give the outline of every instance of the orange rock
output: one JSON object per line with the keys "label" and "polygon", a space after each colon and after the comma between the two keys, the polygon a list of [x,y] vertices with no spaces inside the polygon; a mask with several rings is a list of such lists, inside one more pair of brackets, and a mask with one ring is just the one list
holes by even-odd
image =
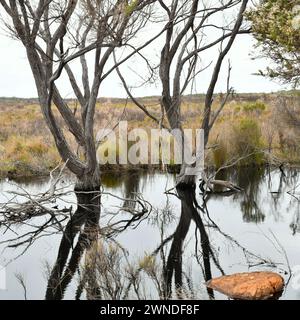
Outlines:
{"label": "orange rock", "polygon": [[279,294],[283,291],[284,285],[284,280],[279,274],[271,272],[251,272],[249,273],[238,273],[236,274],[218,277],[211,280],[206,283],[207,287],[213,289],[222,293],[234,299],[249,300],[261,300],[270,299]]}

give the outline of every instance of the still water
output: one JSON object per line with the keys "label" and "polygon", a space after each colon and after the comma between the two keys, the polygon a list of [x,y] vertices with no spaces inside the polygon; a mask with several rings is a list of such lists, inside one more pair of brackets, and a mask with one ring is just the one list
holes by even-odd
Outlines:
{"label": "still water", "polygon": [[[238,272],[265,270],[279,272],[288,284],[280,299],[300,299],[300,207],[300,186],[300,171],[296,169],[281,170],[266,168],[231,169],[217,178],[230,180],[242,188],[242,192],[232,194],[219,192],[207,195],[205,202],[197,189],[197,205],[189,194],[174,195],[174,189],[167,193],[174,185],[174,175],[163,173],[134,172],[123,174],[110,173],[103,176],[104,193],[101,200],[100,227],[105,229],[105,225],[119,222],[120,229],[110,237],[110,245],[117,243],[122,252],[126,252],[126,259],[120,257],[118,273],[125,273],[115,285],[119,293],[116,298],[125,296],[126,277],[125,272],[129,265],[138,269],[150,256],[155,257],[154,277],[149,270],[140,272],[141,298],[153,299],[161,297],[160,289],[168,287],[169,298],[228,299],[223,295],[206,289],[205,282],[213,277]],[[24,299],[26,294],[26,299],[44,299],[46,295],[48,278],[58,256],[62,240],[62,231],[68,221],[67,215],[58,228],[46,228],[29,243],[14,247],[7,246],[22,242],[23,237],[10,243],[5,241],[28,234],[44,223],[45,217],[32,218],[24,223],[8,228],[2,223],[0,230],[1,253],[0,265],[5,267],[6,290],[0,289],[0,299]],[[0,182],[0,202],[5,203],[14,196],[17,202],[23,200],[12,194],[8,191],[20,192],[27,191],[31,196],[49,189],[49,179],[13,182],[8,180]],[[71,182],[65,177],[58,186],[66,193],[54,205],[62,208],[76,207],[76,199]],[[82,257],[61,298],[74,300],[82,276],[81,267],[85,258]],[[141,218],[127,225],[126,221],[132,216],[125,212],[127,207],[133,210],[139,203],[135,201],[142,198],[146,201],[148,210]],[[137,298],[133,290],[125,298]],[[83,292],[81,299],[89,297]],[[72,247],[69,255],[77,249]]]}

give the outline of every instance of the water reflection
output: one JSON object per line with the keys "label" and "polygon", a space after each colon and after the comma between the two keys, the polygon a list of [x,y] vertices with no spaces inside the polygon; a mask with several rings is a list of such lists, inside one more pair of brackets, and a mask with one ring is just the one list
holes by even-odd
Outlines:
{"label": "water reflection", "polygon": [[239,167],[234,170],[224,170],[219,173],[216,179],[232,181],[237,185],[243,189],[243,192],[234,194],[234,199],[239,200],[242,213],[243,211],[243,220],[246,222],[251,222],[260,223],[264,221],[265,217],[264,213],[259,206],[259,202],[260,190],[259,186],[262,180],[266,173],[266,168],[262,167],[254,167],[250,166],[245,168]]}
{"label": "water reflection", "polygon": [[[199,263],[198,248],[198,232],[200,235],[200,247],[201,257],[203,261],[203,267],[202,269],[205,281],[211,280],[212,276],[210,258],[212,257],[223,274],[224,274],[211,248],[209,238],[198,209],[201,209],[198,204],[195,195],[195,189],[190,189],[186,190],[177,190],[179,198],[181,202],[181,213],[179,222],[173,237],[172,244],[169,253],[165,273],[165,277],[167,293],[167,298],[172,298],[172,281],[173,275],[177,297],[182,299],[182,292],[183,284],[182,277],[183,273],[182,266],[182,261],[183,245],[188,232],[191,226],[191,221],[195,222],[196,228],[195,234],[197,243],[196,252],[196,256]],[[210,298],[214,298],[213,290],[207,289],[208,294]]]}
{"label": "water reflection", "polygon": [[[86,298],[100,299],[105,295],[102,291],[103,287],[97,280],[99,263],[95,262],[100,251],[103,255],[98,258],[103,262],[107,257],[103,249],[103,243],[106,239],[99,227],[100,209],[100,198],[98,193],[77,193],[78,208],[65,227],[58,251],[57,258],[49,277],[45,299],[50,300],[58,300],[63,299],[66,290],[75,274],[79,269],[80,262],[85,254],[89,257],[89,262],[84,270],[84,275],[78,285],[75,298],[79,300],[85,288],[87,292]],[[224,273],[217,258],[211,247],[210,240],[199,211],[205,212],[198,204],[195,195],[195,190],[176,190],[181,203],[181,211],[179,221],[174,231],[167,241],[162,241],[156,253],[166,249],[166,259],[155,277],[161,276],[159,289],[156,295],[162,299],[176,298],[181,299],[185,297],[195,298],[195,293],[190,289],[188,294],[188,281],[184,282],[185,273],[183,269],[183,248],[192,220],[196,227],[195,235],[197,240],[195,251],[196,258],[202,269],[204,280],[208,281],[212,278],[211,259],[223,275]],[[124,288],[117,287],[114,283],[118,277],[119,286],[126,281],[115,274],[106,287],[106,291],[111,291],[107,297],[114,299],[120,298]],[[116,265],[108,266],[115,259],[110,259],[106,266],[101,265],[100,271],[104,274],[112,272]],[[126,201],[135,200],[137,189],[133,188],[134,192],[129,192],[125,188]],[[206,288],[208,295],[212,300],[214,296],[213,290]],[[137,296],[141,296],[140,288],[135,287]],[[170,242],[170,248],[164,248]],[[98,250],[93,253],[92,247]],[[99,248],[99,239],[102,243]],[[115,290],[109,290],[109,288],[115,288]],[[173,279],[174,281],[174,293],[173,290]]]}
{"label": "water reflection", "polygon": [[94,192],[86,193],[76,192],[76,195],[78,203],[78,208],[65,227],[58,251],[57,258],[49,277],[46,293],[46,300],[61,300],[64,296],[64,294],[74,275],[78,268],[81,259],[85,251],[90,248],[91,244],[98,239],[99,233],[100,205],[100,192]]}
{"label": "water reflection", "polygon": [[[194,190],[177,190],[164,194],[172,182],[172,176],[157,174],[148,174],[142,171],[126,175],[116,174],[103,177],[104,191],[100,197],[99,193],[76,193],[77,208],[64,224],[56,254],[55,259],[51,260],[51,269],[48,274],[44,297],[48,300],[69,298],[76,299],[147,299],[151,298],[170,299],[216,299],[225,298],[206,288],[204,283],[214,277],[230,273],[266,267],[285,272],[285,268],[282,263],[278,269],[278,263],[284,254],[267,256],[260,249],[270,252],[266,239],[256,241],[257,236],[247,239],[240,236],[237,230],[256,232],[255,226],[280,226],[281,244],[293,252],[288,255],[293,264],[298,264],[296,242],[290,237],[297,237],[300,229],[299,201],[296,199],[299,176],[297,170],[274,171],[270,168],[231,169],[219,173],[218,179],[230,180],[244,189],[241,193],[222,193],[222,189],[215,189],[216,193],[209,194],[204,198]],[[77,288],[70,295],[70,287],[72,283]],[[290,229],[290,235],[286,232],[286,227]],[[137,255],[134,248],[140,248]],[[270,216],[275,222],[270,224]],[[293,196],[286,194],[291,190]],[[141,198],[141,193],[147,200]]]}

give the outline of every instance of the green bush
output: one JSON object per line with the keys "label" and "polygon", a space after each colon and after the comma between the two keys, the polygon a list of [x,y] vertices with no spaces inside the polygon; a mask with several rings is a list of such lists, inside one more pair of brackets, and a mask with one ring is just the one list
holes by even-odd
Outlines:
{"label": "green bush", "polygon": [[238,105],[234,108],[234,113],[236,114],[240,112],[241,111],[241,107],[242,106]]}
{"label": "green bush", "polygon": [[261,113],[265,111],[266,109],[266,104],[260,101],[255,101],[257,102],[247,103],[243,106],[243,110],[248,113],[251,113],[256,112]]}
{"label": "green bush", "polygon": [[227,156],[227,149],[225,144],[221,142],[217,148],[213,150],[213,158],[215,167],[218,169],[223,166],[226,162],[228,157]]}
{"label": "green bush", "polygon": [[262,135],[260,127],[258,123],[255,119],[245,118],[240,120],[238,124],[233,127],[233,139],[232,143],[234,151],[234,157],[246,157],[239,163],[244,165],[253,164],[261,164],[263,161],[263,155],[261,151],[263,147],[262,139]]}

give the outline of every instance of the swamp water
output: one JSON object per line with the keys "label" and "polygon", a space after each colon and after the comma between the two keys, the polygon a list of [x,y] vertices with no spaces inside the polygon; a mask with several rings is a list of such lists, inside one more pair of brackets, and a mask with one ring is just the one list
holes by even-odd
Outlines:
{"label": "swamp water", "polygon": [[[205,281],[223,274],[261,270],[279,272],[288,284],[280,299],[300,299],[300,207],[300,202],[297,194],[300,190],[300,171],[296,169],[285,170],[284,175],[280,170],[250,168],[229,170],[217,178],[230,180],[245,190],[243,192],[231,194],[218,192],[208,195],[204,204],[197,188],[197,204],[192,196],[184,192],[179,197],[173,194],[173,189],[168,195],[164,193],[173,187],[175,176],[170,174],[141,172],[109,174],[103,176],[104,193],[101,200],[100,226],[113,225],[119,229],[107,241],[106,248],[115,259],[112,272],[98,270],[98,275],[103,271],[114,292],[108,292],[107,286],[98,295],[103,298],[137,298],[134,286],[127,292],[129,270],[138,270],[139,298],[156,299],[165,294],[174,299],[183,298],[194,299],[228,299],[224,295],[208,290],[205,285]],[[9,243],[5,241],[30,233],[45,222],[46,217],[33,218],[20,225],[8,228],[3,224],[0,229],[0,265],[5,267],[6,289],[0,289],[0,299],[24,299],[25,293],[27,299],[45,299],[48,279],[57,257],[62,238],[62,229],[68,221],[68,213],[59,226],[47,228],[38,234],[32,241],[21,246],[9,248],[8,245],[19,243],[26,238]],[[39,179],[19,182],[5,181],[0,182],[0,202],[5,203],[14,196],[16,201],[21,201],[16,194],[12,195],[9,191],[20,192],[26,191],[31,195],[46,191],[49,187],[49,179]],[[74,299],[78,290],[86,261],[84,255],[61,297],[65,299]],[[59,186],[66,194],[53,205],[63,208],[76,207],[76,196],[70,191],[73,187],[67,180],[60,182]],[[135,221],[128,222],[133,216],[125,212],[126,208],[137,213],[141,195],[150,210]],[[84,289],[80,299],[88,298]],[[76,250],[75,243],[69,255]],[[21,285],[22,280],[26,290]],[[105,281],[105,277],[98,280]],[[118,255],[115,251],[118,247]]]}

